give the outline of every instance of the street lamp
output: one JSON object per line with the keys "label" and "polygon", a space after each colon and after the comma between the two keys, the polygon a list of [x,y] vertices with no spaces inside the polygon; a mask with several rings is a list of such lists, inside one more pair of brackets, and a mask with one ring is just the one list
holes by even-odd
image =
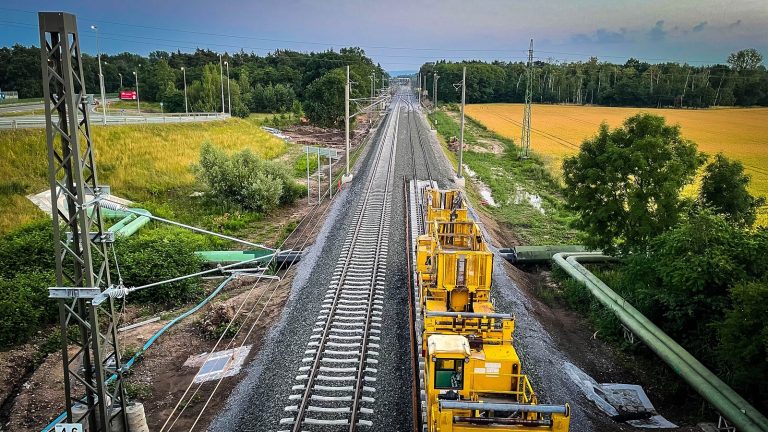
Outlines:
{"label": "street lamp", "polygon": [[121,73],[118,73],[120,81],[120,90],[122,90],[123,86],[123,77]]}
{"label": "street lamp", "polygon": [[219,54],[220,62],[220,76],[221,90],[221,94],[222,114],[226,113],[225,112],[224,97],[223,71],[222,62],[222,58],[221,54]]}
{"label": "street lamp", "polygon": [[226,67],[227,79],[227,83],[228,103],[230,117],[232,114],[231,98],[230,79],[228,61],[225,61],[224,63]]}
{"label": "street lamp", "polygon": [[104,82],[104,78],[102,70],[101,60],[101,56],[99,48],[99,37],[98,27],[94,25],[91,25],[91,29],[95,31],[96,35],[97,55],[99,71],[100,90],[101,94],[101,100],[103,115],[103,124],[106,125],[106,102]]}
{"label": "street lamp", "polygon": [[135,77],[136,94],[137,100],[137,109],[138,113],[141,113],[140,108],[139,88],[138,78],[137,71],[133,71],[133,74]]}
{"label": "street lamp", "polygon": [[187,116],[189,113],[188,108],[187,89],[186,76],[185,67],[181,67],[181,69],[183,73],[184,88],[185,108],[185,112]]}

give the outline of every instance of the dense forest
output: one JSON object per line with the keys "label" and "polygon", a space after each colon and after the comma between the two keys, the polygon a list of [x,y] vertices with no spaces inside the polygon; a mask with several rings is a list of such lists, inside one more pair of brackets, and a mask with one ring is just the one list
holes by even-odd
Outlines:
{"label": "dense forest", "polygon": [[[768,71],[762,64],[762,55],[752,48],[730,54],[726,64],[702,66],[674,63],[651,64],[630,58],[624,65],[605,62],[593,57],[586,61],[560,63],[533,61],[533,101],[537,103],[560,103],[650,107],[691,107],[768,105]],[[434,71],[438,73],[438,102],[459,102],[461,93],[455,90],[454,84],[461,81],[463,65],[467,67],[466,103],[524,102],[526,87],[526,64],[522,62],[449,62],[443,61],[424,64],[420,69],[421,76],[426,78],[426,90],[432,95]]]}
{"label": "dense forest", "polygon": [[[279,50],[264,56],[243,52],[222,55],[223,61],[228,62],[230,79],[233,115],[245,116],[250,112],[297,112],[304,108],[310,118],[323,114],[320,123],[333,124],[343,115],[343,105],[337,115],[326,115],[326,107],[334,114],[339,110],[325,105],[326,101],[312,97],[321,94],[321,90],[338,91],[343,103],[344,74],[340,68],[350,65],[352,81],[366,84],[372,72],[380,77],[385,74],[382,68],[374,63],[361,48],[341,48],[339,52],[329,51],[314,53]],[[222,111],[221,76],[224,76],[225,105],[228,106],[226,66],[220,69],[219,53],[199,49],[193,53],[154,51],[147,57],[129,53],[101,56],[106,92],[113,93],[123,90],[133,90],[136,86],[135,71],[138,77],[139,96],[142,101],[163,102],[167,110],[173,112],[184,112],[184,72],[186,76],[189,111],[204,112]],[[18,91],[20,99],[42,97],[39,47],[16,46],[0,48],[0,89]],[[91,93],[98,93],[99,83],[97,58],[83,53],[83,65],[86,88]],[[352,87],[352,98],[369,96],[370,88],[362,84]]]}

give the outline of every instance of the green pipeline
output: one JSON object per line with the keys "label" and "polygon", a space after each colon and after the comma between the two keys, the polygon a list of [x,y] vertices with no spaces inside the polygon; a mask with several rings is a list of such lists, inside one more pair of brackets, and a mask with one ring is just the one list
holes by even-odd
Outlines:
{"label": "green pipeline", "polygon": [[672,339],[625,300],[578,262],[604,262],[616,259],[599,253],[558,253],[553,256],[554,262],[571,276],[586,286],[594,297],[613,312],[627,328],[631,331],[659,356],[667,364],[725,417],[733,423],[740,432],[768,432],[768,419],[764,416]]}
{"label": "green pipeline", "polygon": [[112,218],[123,218],[108,229],[107,231],[114,232],[117,237],[127,237],[133,235],[142,227],[147,224],[150,220],[151,213],[144,209],[133,208],[132,211],[148,215],[146,216],[140,216],[134,213],[113,210],[102,208],[101,211],[103,217]]}
{"label": "green pipeline", "polygon": [[210,263],[232,263],[250,261],[262,257],[270,256],[274,255],[274,251],[270,250],[258,250],[238,251],[198,251],[194,253],[204,261]]}

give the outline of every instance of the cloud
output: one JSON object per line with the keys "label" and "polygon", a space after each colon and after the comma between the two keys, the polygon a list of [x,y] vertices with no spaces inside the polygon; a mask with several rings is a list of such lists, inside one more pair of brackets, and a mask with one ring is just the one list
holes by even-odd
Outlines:
{"label": "cloud", "polygon": [[589,34],[581,33],[571,36],[571,41],[575,43],[589,43],[610,44],[625,42],[626,29],[622,28],[618,31],[613,31],[603,28],[599,28],[593,33]]}
{"label": "cloud", "polygon": [[703,21],[698,24],[694,26],[693,26],[691,30],[694,32],[699,32],[703,30],[706,25],[707,27],[708,22],[707,21]]}
{"label": "cloud", "polygon": [[742,20],[740,19],[728,25],[727,27],[729,30],[734,29],[742,24]]}
{"label": "cloud", "polygon": [[660,20],[655,23],[655,25],[648,31],[648,35],[651,40],[657,41],[661,41],[666,38],[667,32],[664,28],[664,20]]}

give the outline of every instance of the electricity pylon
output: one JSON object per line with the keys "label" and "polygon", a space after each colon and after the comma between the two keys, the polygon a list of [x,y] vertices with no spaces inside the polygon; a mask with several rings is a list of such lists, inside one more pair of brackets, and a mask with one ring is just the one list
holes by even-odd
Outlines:
{"label": "electricity pylon", "polygon": [[79,35],[75,15],[59,12],[40,12],[39,19],[42,76],[46,121],[46,135],[48,154],[57,286],[49,289],[50,297],[58,300],[62,342],[61,353],[63,359],[66,421],[87,423],[89,431],[128,430],[125,412],[125,395],[113,300],[101,293],[111,285],[108,245],[115,237],[104,229],[98,202],[109,194],[109,188],[98,184],[86,92],[83,77]]}
{"label": "electricity pylon", "polygon": [[520,158],[528,158],[530,150],[531,118],[531,109],[533,86],[533,39],[531,39],[528,53],[527,74],[527,79],[525,99],[521,141]]}

